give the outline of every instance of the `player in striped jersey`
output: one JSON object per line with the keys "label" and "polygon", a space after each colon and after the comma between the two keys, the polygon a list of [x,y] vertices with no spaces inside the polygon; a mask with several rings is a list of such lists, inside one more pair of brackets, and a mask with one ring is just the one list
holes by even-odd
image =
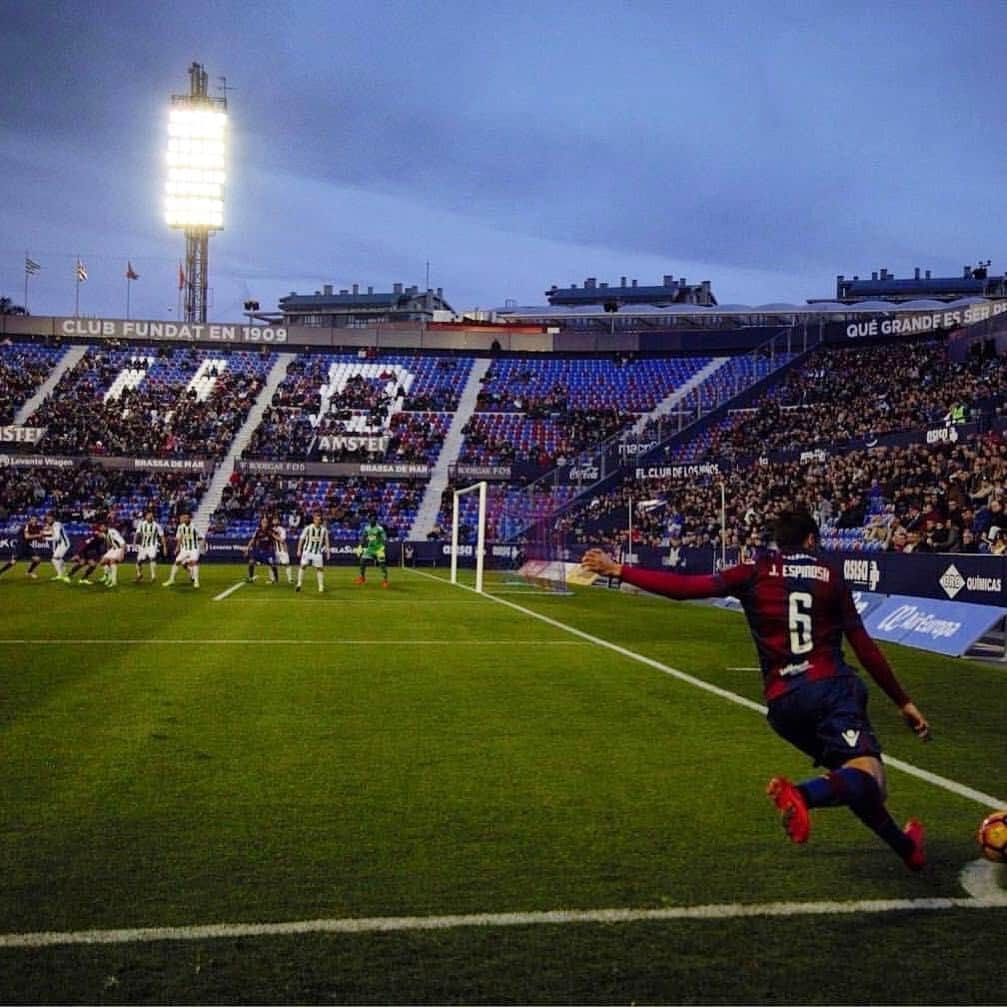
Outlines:
{"label": "player in striped jersey", "polygon": [[105,535],[107,548],[101,560],[101,566],[105,569],[103,581],[106,587],[112,588],[117,586],[118,567],[125,559],[125,552],[126,540],[113,525],[104,525],[100,526]]}
{"label": "player in striped jersey", "polygon": [[299,538],[297,552],[300,563],[295,591],[301,592],[305,567],[311,565],[315,567],[318,589],[320,593],[324,591],[324,559],[330,555],[330,544],[328,528],[322,524],[322,515],[316,511],[312,516],[312,522],[303,529]]}
{"label": "player in striped jersey", "polygon": [[287,532],[280,517],[275,517],[272,524],[275,542],[275,564],[284,568],[288,585],[292,584],[293,580],[287,541]]}
{"label": "player in striped jersey", "polygon": [[51,579],[69,582],[69,578],[64,573],[65,562],[64,558],[70,547],[70,541],[62,523],[58,521],[53,513],[49,512],[45,515],[44,522],[43,535],[51,544],[51,561],[56,575]]}
{"label": "player in striped jersey", "polygon": [[167,553],[163,528],[155,519],[154,510],[147,510],[144,514],[143,518],[135,527],[133,539],[137,547],[135,581],[140,584],[143,580],[142,563],[148,560],[151,583],[156,580],[156,561],[159,550],[166,555]]}
{"label": "player in striped jersey", "polygon": [[177,550],[174,562],[168,580],[164,582],[162,586],[172,586],[175,582],[177,571],[180,566],[184,566],[189,573],[194,588],[199,588],[199,561],[202,538],[196,528],[191,522],[191,513],[185,512],[180,515],[179,522],[175,535]]}

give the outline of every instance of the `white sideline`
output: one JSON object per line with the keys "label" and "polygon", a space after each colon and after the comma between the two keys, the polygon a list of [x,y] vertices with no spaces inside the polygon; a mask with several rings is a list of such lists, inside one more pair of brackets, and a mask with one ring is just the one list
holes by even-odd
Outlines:
{"label": "white sideline", "polygon": [[[764,715],[768,711],[765,706],[749,699],[611,642],[592,635],[503,598],[483,593],[484,598],[527,615],[556,628],[657,670],[679,680]],[[989,809],[1007,807],[1007,801],[923,769],[899,759],[885,755],[886,764],[964,798],[971,800]],[[413,568],[411,573],[447,584],[446,580]],[[469,586],[459,583],[454,586],[473,593],[477,593]]]}
{"label": "white sideline", "polygon": [[0,934],[0,949],[15,948],[29,949],[65,945],[95,945],[328,933],[355,934],[379,932],[425,931],[472,927],[499,927],[587,923],[604,924],[681,920],[703,921],[758,917],[788,917],[872,913],[913,912],[955,909],[987,909],[1007,907],[1007,895],[1001,892],[992,898],[946,897],[836,901],[709,904],[648,909],[611,908],[607,909],[464,914],[435,916],[340,918],[268,923],[229,923],[167,927]]}
{"label": "white sideline", "polygon": [[238,590],[245,585],[248,581],[241,580],[219,594],[213,597],[212,601],[219,601],[224,599]]}

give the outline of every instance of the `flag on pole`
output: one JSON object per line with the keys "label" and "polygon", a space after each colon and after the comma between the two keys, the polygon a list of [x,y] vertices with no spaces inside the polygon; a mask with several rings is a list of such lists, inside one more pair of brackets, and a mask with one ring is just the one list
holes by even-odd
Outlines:
{"label": "flag on pole", "polygon": [[178,288],[181,292],[185,285],[185,274],[182,267],[181,263],[179,263],[178,278]]}
{"label": "flag on pole", "polygon": [[33,275],[39,272],[42,267],[38,262],[26,256],[25,259],[25,272],[29,275]]}
{"label": "flag on pole", "polygon": [[78,282],[82,282],[88,279],[87,271],[85,266],[78,258],[76,265],[76,277]]}
{"label": "flag on pole", "polygon": [[130,261],[128,261],[127,266],[126,274],[125,275],[128,280],[135,280],[139,279],[139,274],[135,272],[132,266]]}

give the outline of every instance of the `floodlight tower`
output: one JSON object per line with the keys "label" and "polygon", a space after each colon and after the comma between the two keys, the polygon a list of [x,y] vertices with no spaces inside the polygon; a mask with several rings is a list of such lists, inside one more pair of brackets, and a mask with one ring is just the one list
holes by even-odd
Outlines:
{"label": "floodlight tower", "polygon": [[208,76],[203,66],[195,62],[189,67],[190,93],[185,95],[172,94],[168,130],[169,137],[167,155],[168,173],[165,194],[166,219],[169,226],[184,231],[186,242],[185,268],[179,284],[184,287],[184,319],[189,322],[206,322],[208,281],[208,239],[211,234],[223,228],[223,194],[226,166],[227,98],[208,95]]}

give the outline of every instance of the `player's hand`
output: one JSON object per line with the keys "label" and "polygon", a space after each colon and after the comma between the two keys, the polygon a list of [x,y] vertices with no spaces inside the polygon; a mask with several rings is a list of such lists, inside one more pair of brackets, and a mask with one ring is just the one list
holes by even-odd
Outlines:
{"label": "player's hand", "polygon": [[928,722],[921,713],[914,703],[908,702],[900,708],[903,719],[907,725],[921,740],[926,741],[931,740],[930,726]]}
{"label": "player's hand", "polygon": [[613,560],[611,556],[600,549],[594,548],[587,551],[581,559],[581,565],[591,571],[604,576],[619,576],[621,572],[621,565]]}

